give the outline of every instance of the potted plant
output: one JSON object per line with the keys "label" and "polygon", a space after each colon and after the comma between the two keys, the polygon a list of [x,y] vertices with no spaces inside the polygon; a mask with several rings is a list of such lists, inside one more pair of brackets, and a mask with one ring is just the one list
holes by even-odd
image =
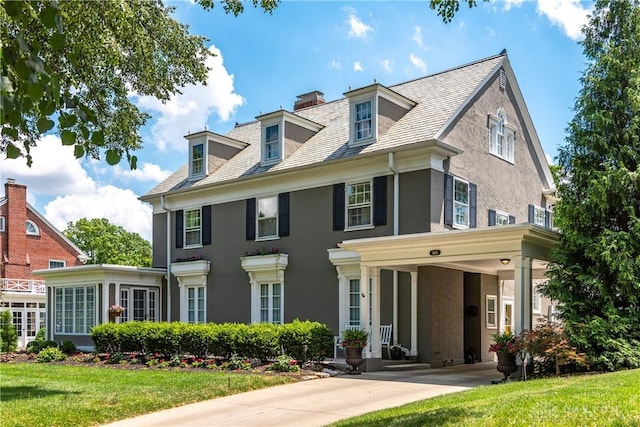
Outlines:
{"label": "potted plant", "polygon": [[402,360],[404,357],[404,352],[403,352],[401,344],[395,344],[390,347],[390,355],[392,360]]}
{"label": "potted plant", "polygon": [[497,353],[498,361],[497,370],[505,375],[503,381],[505,382],[511,373],[517,371],[516,356],[520,350],[517,338],[510,330],[509,332],[497,333],[493,335],[494,343],[489,346],[489,351]]}
{"label": "potted plant", "polygon": [[362,354],[363,348],[367,345],[369,333],[365,330],[361,329],[346,329],[343,333],[343,338],[341,344],[345,352],[345,357],[346,361],[353,369],[348,373],[353,375],[362,374],[358,367],[363,363]]}

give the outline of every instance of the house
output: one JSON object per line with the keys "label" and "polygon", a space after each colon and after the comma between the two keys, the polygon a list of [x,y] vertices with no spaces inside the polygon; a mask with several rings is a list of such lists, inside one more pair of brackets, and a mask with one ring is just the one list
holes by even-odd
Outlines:
{"label": "house", "polygon": [[18,348],[24,348],[28,342],[32,341],[40,328],[44,327],[46,322],[45,299],[45,283],[42,277],[33,272],[39,269],[52,269],[80,265],[87,259],[86,255],[70,241],[26,201],[27,187],[16,183],[14,179],[8,179],[5,185],[5,196],[0,199],[0,249],[2,256],[0,260],[0,310],[11,310],[18,337]]}
{"label": "house", "polygon": [[[552,228],[553,181],[540,143],[505,50],[497,55],[429,76],[387,87],[379,83],[347,91],[342,99],[326,102],[318,90],[299,96],[292,111],[280,110],[260,115],[251,123],[238,124],[223,136],[205,130],[188,135],[188,162],[140,199],[153,205],[153,267],[170,278],[170,285],[159,284],[154,303],[162,309],[161,319],[191,322],[288,322],[297,318],[315,320],[328,324],[337,334],[348,325],[369,326],[373,332],[371,348],[365,349],[366,369],[378,369],[382,356],[378,326],[392,324],[393,343],[401,343],[412,357],[435,367],[463,362],[465,353],[473,348],[487,361],[492,334],[503,329],[529,329],[538,315],[546,314],[546,307],[534,288],[544,277],[550,250],[558,239]],[[106,306],[131,298],[131,294],[103,289],[102,315],[94,320],[105,321]],[[72,289],[63,270],[44,274],[57,293],[59,288]],[[105,284],[97,280],[84,282],[98,291]]]}

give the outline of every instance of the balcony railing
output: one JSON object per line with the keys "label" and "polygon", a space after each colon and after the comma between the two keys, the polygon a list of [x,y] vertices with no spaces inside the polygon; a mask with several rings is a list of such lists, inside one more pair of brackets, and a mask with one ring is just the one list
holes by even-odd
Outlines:
{"label": "balcony railing", "polygon": [[29,293],[44,294],[46,290],[45,280],[16,279],[8,279],[4,278],[0,280],[0,290],[8,292],[18,292]]}

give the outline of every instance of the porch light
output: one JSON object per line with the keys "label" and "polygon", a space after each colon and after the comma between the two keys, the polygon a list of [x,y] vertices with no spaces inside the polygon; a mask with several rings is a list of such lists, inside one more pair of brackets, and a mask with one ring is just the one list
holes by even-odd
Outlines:
{"label": "porch light", "polygon": [[510,263],[510,259],[508,258],[501,258],[500,261],[503,265],[506,265]]}

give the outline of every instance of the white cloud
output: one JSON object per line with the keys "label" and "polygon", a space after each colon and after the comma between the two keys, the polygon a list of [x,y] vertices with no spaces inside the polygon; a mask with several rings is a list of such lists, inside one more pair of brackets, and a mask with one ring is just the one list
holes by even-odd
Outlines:
{"label": "white cloud", "polygon": [[333,60],[332,60],[329,66],[329,68],[333,69],[340,70],[342,69],[342,65],[340,61],[335,59]]}
{"label": "white cloud", "polygon": [[372,27],[362,22],[357,16],[355,10],[351,8],[346,9],[349,14],[347,21],[349,28],[348,38],[359,38],[363,39],[367,37],[368,33],[373,31]]}
{"label": "white cloud", "polygon": [[423,47],[423,40],[421,27],[417,26],[415,28],[414,34],[412,38],[416,43],[419,47]]}
{"label": "white cloud", "polygon": [[414,67],[421,71],[422,74],[426,74],[427,70],[426,62],[412,53],[410,55],[410,60]]}
{"label": "white cloud", "polygon": [[150,163],[142,163],[142,166],[134,170],[124,169],[118,165],[114,166],[112,170],[115,176],[128,179],[132,179],[143,182],[151,182],[158,183],[168,177],[171,173],[170,171],[161,169],[158,165]]}
{"label": "white cloud", "polygon": [[393,72],[392,65],[393,61],[389,59],[384,59],[381,63],[385,71],[389,72],[387,73],[391,73]]}
{"label": "white cloud", "polygon": [[523,4],[524,0],[504,0],[503,10],[508,11],[513,7],[519,7]]}
{"label": "white cloud", "polygon": [[359,61],[354,61],[353,66],[353,71],[357,72],[361,72],[365,70],[364,69],[362,63]]}
{"label": "white cloud", "polygon": [[139,201],[137,197],[131,190],[119,188],[111,185],[99,187],[94,192],[87,194],[75,194],[60,196],[47,204],[44,213],[47,219],[60,230],[65,229],[68,222],[74,222],[82,218],[92,219],[97,218],[107,218],[111,223],[122,227],[128,231],[137,233],[151,242],[152,232],[152,210],[150,206]]}
{"label": "white cloud", "polygon": [[564,32],[567,36],[574,40],[578,40],[582,38],[581,27],[587,23],[589,14],[591,10],[582,6],[579,0],[537,0],[537,10],[538,14],[547,16],[553,24],[558,25]]}
{"label": "white cloud", "polygon": [[221,52],[214,45],[208,49],[217,56],[207,58],[206,63],[209,70],[206,86],[200,85],[191,85],[182,89],[182,94],[172,96],[170,100],[164,103],[153,97],[138,97],[137,104],[142,108],[159,114],[153,114],[156,119],[151,130],[154,144],[161,150],[169,148],[186,150],[187,145],[184,136],[189,132],[195,132],[203,129],[212,114],[216,114],[221,121],[228,121],[236,109],[244,103],[244,98],[234,92],[234,76],[228,72],[224,66]]}

